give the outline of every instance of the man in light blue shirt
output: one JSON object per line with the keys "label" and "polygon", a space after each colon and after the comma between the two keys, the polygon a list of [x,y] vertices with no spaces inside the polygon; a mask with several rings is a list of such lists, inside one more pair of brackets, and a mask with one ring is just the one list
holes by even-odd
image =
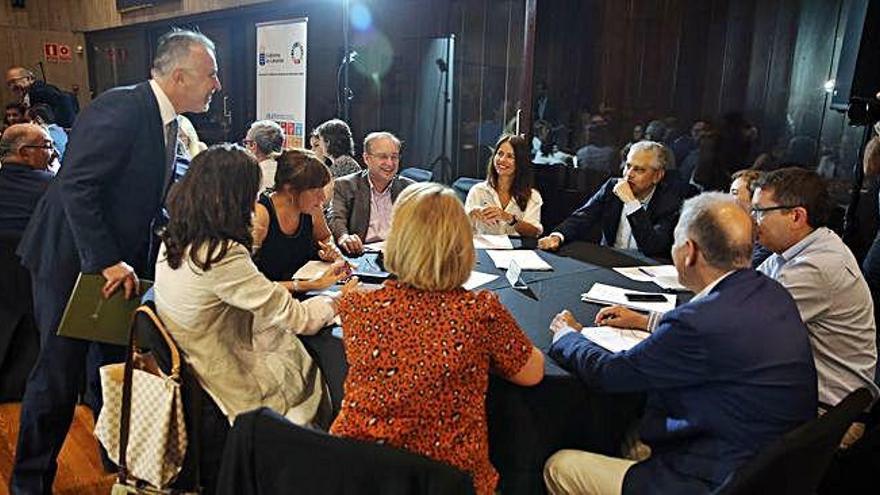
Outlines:
{"label": "man in light blue shirt", "polygon": [[759,243],[775,253],[759,266],[758,270],[780,282],[791,294],[808,329],[818,375],[819,402],[825,408],[835,405],[849,393],[861,387],[867,387],[877,398],[878,389],[873,380],[877,357],[875,338],[876,332],[871,294],[857,262],[850,250],[837,235],[826,227],[833,207],[825,182],[814,172],[798,168],[786,168],[769,173],[758,181],[752,200],[752,215],[756,219]]}

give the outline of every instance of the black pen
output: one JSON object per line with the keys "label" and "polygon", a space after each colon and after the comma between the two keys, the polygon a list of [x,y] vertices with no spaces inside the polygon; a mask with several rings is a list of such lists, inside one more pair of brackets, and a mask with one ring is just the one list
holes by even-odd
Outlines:
{"label": "black pen", "polygon": [[648,271],[643,268],[639,267],[637,267],[637,270],[646,275],[653,278],[654,276],[652,273]]}

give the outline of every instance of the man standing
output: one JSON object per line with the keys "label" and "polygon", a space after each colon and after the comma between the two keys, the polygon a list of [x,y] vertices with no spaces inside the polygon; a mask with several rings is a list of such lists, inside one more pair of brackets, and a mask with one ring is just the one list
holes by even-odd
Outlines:
{"label": "man standing", "polygon": [[45,129],[35,124],[19,124],[7,128],[0,140],[0,208],[0,233],[21,236],[39,200],[45,193],[54,176],[47,168],[55,153],[52,140]]}
{"label": "man standing", "polygon": [[[809,332],[817,372],[820,407],[827,410],[859,387],[867,387],[877,398],[878,389],[873,380],[877,360],[876,333],[870,290],[851,251],[836,234],[827,227],[832,211],[832,203],[825,181],[813,171],[791,167],[771,172],[758,179],[752,201],[752,213],[757,223],[758,242],[774,253],[759,266],[758,270],[780,282],[792,295]],[[844,439],[844,446],[859,438],[864,427],[857,422]]]}
{"label": "man standing", "polygon": [[806,331],[791,296],[780,284],[750,268],[752,245],[752,222],[745,210],[732,198],[722,193],[706,193],[685,202],[675,233],[672,255],[680,283],[697,294],[689,302],[663,315],[654,326],[645,315],[617,306],[603,309],[596,317],[596,324],[653,331],[647,339],[625,352],[611,353],[578,333],[582,326],[565,310],[552,321],[553,341],[548,354],[590,386],[612,393],[647,391],[647,401],[639,432],[640,440],[651,448],[651,456],[640,462],[574,450],[560,450],[547,461],[544,473],[549,493],[709,493],[722,484],[729,475],[771,441],[816,415],[816,375]]}
{"label": "man standing", "polygon": [[251,124],[243,144],[257,158],[261,172],[261,190],[274,187],[277,165],[275,158],[282,150],[284,142],[284,135],[283,130],[277,122],[270,120],[260,120]]}
{"label": "man standing", "polygon": [[[29,379],[22,406],[21,423],[11,485],[12,493],[50,494],[56,470],[56,458],[68,430],[76,403],[77,391],[90,347],[96,346],[100,354],[121,357],[120,348],[55,335],[61,316],[79,273],[101,273],[106,280],[103,290],[105,298],[121,288],[127,298],[136,295],[139,275],[147,272],[150,262],[148,256],[152,221],[159,213],[172,178],[178,131],[177,112],[206,112],[213,93],[220,89],[213,42],[197,32],[175,30],[160,38],[152,68],[152,80],[130,87],[116,88],[101,95],[82,112],[71,133],[65,163],[33,215],[18,250],[24,265],[31,271],[37,323],[41,333],[41,352]],[[86,370],[92,378],[97,374],[95,365]]]}
{"label": "man standing", "polygon": [[390,230],[392,205],[402,190],[414,182],[408,178],[397,176],[400,159],[400,139],[388,132],[373,132],[364,139],[364,161],[367,166],[367,170],[343,176],[335,181],[333,198],[328,215],[328,222],[337,244],[348,254],[361,254],[364,242],[370,243],[385,240]]}
{"label": "man standing", "polygon": [[538,248],[546,250],[557,250],[565,240],[584,239],[597,223],[601,225],[603,245],[624,249],[636,249],[648,256],[668,257],[672,241],[672,231],[677,220],[682,201],[681,195],[668,182],[663,182],[667,156],[665,147],[659,143],[648,141],[641,141],[632,145],[628,153],[623,179],[611,178],[590,198],[588,202],[573,213],[549,235],[538,240]]}
{"label": "man standing", "polygon": [[65,93],[55,86],[41,80],[37,80],[32,72],[22,67],[10,67],[6,73],[6,85],[20,100],[27,107],[34,106],[40,104],[47,104],[55,114],[56,121],[61,127],[70,128],[73,124],[75,116],[75,109],[72,101]]}

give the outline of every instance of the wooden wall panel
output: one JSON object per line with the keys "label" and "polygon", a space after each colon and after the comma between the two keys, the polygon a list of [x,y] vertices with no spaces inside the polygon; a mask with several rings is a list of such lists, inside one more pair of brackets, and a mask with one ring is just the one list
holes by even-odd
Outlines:
{"label": "wooden wall panel", "polygon": [[[76,48],[85,46],[84,34],[70,31],[61,31],[7,27],[0,27],[0,60],[3,64],[2,70],[4,79],[6,68],[13,65],[19,65],[29,68],[39,75],[40,62],[47,81],[69,92],[79,87],[78,95],[81,106],[89,100],[88,91],[88,70],[87,57],[83,48],[82,53],[76,53]],[[56,43],[68,45],[74,51],[71,62],[48,62],[43,53],[44,43]],[[0,92],[0,101],[4,104],[15,99],[4,83]]]}

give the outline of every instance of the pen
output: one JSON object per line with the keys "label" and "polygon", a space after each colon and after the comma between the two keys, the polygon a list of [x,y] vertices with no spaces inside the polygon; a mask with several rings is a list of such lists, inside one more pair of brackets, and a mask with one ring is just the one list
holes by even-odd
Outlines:
{"label": "pen", "polygon": [[652,273],[641,267],[637,267],[637,270],[646,275],[653,278],[654,276]]}

